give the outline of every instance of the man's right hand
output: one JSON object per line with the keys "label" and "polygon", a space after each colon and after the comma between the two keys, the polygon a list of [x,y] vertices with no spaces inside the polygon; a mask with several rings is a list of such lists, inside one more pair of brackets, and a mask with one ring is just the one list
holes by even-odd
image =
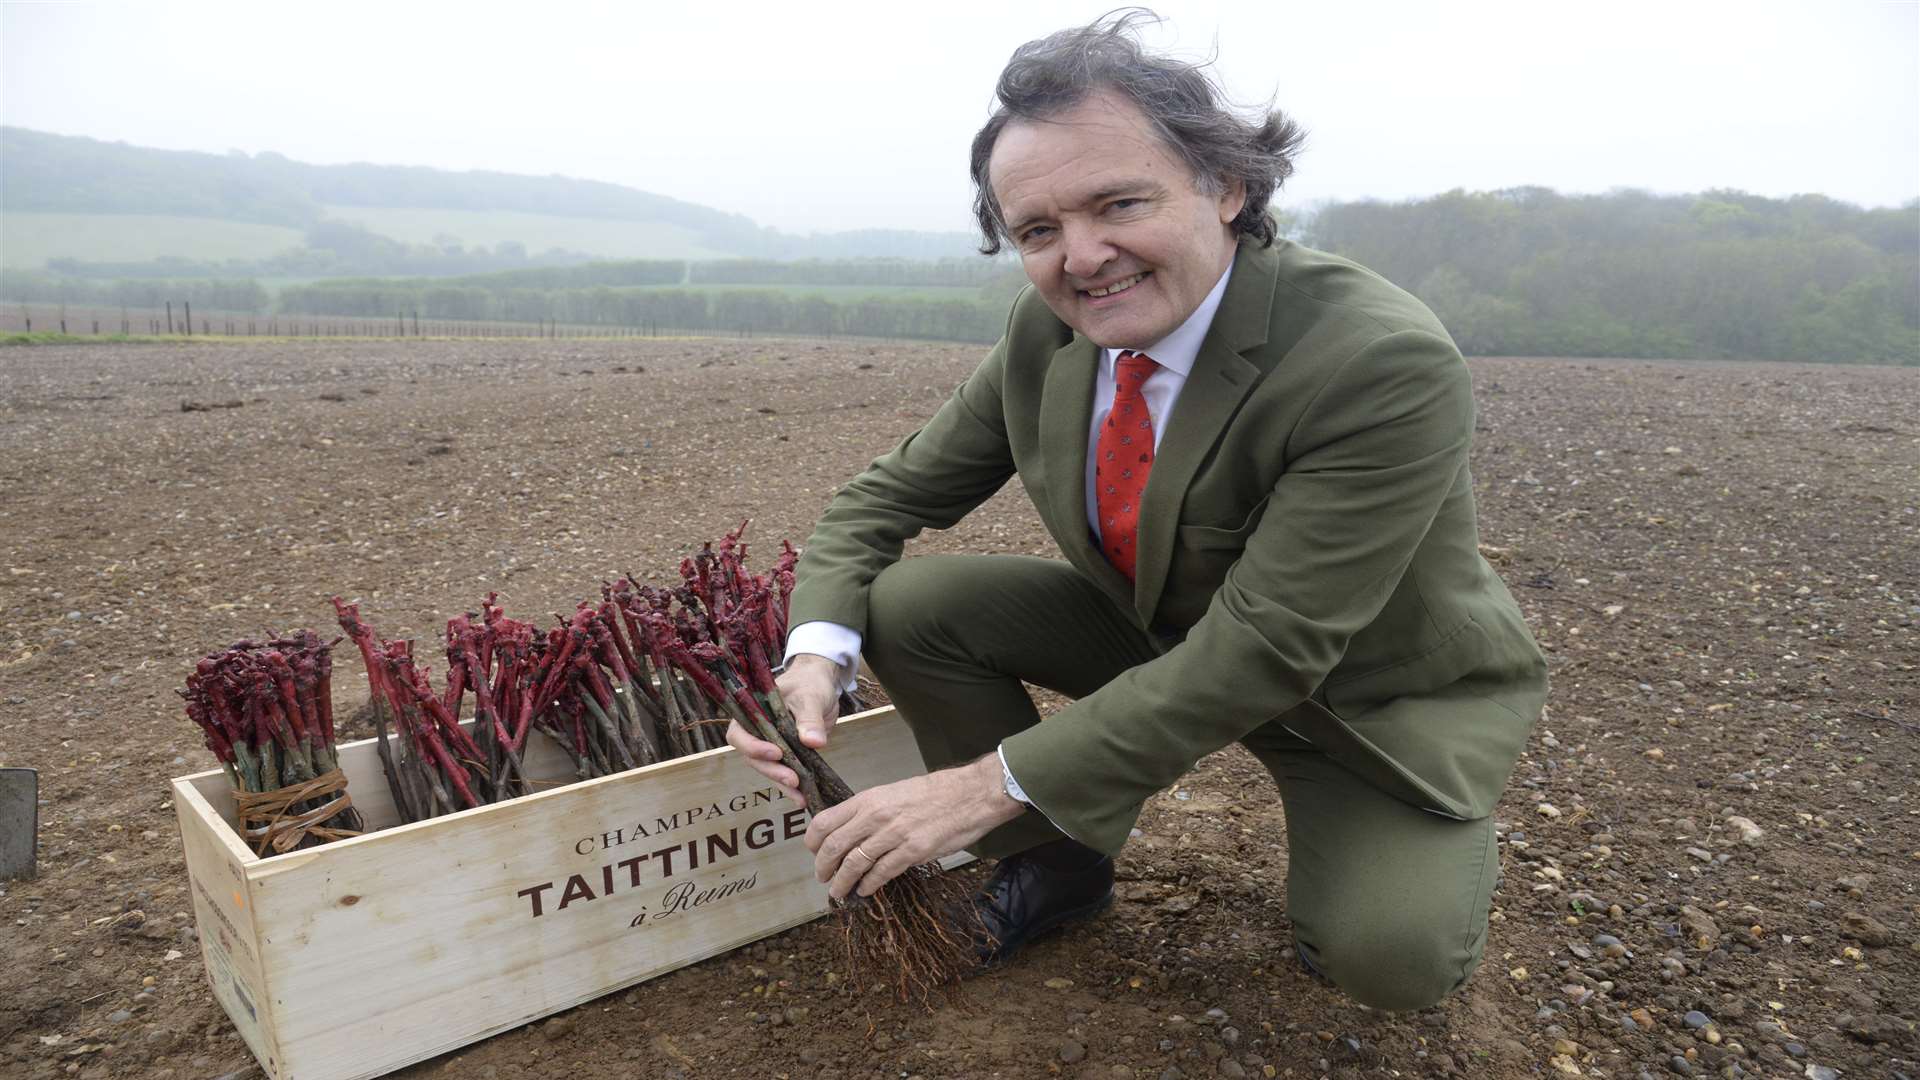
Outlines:
{"label": "man's right hand", "polygon": [[[839,666],[826,657],[804,653],[795,655],[775,682],[797,725],[802,744],[817,749],[825,747],[838,714],[841,676]],[[736,720],[729,723],[725,739],[753,768],[779,787],[787,797],[803,807],[806,801],[797,786],[798,779],[792,769],[783,764],[779,748],[745,729]]]}

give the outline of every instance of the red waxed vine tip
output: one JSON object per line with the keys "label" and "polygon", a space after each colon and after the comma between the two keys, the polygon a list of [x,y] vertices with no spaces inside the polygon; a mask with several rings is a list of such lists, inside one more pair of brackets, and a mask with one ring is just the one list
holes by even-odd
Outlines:
{"label": "red waxed vine tip", "polygon": [[274,703],[285,720],[294,738],[300,742],[309,742],[311,737],[295,690],[292,670],[283,654],[275,650],[262,654],[261,658],[265,666],[264,677],[271,686],[274,696]]}
{"label": "red waxed vine tip", "polygon": [[257,745],[258,740],[254,737],[251,724],[246,721],[241,699],[233,691],[230,685],[230,673],[220,672],[205,678],[202,684],[208,706],[213,717],[231,743],[242,744],[252,741]]}
{"label": "red waxed vine tip", "polygon": [[[326,745],[330,748],[336,743],[335,726],[332,707],[331,676],[332,671],[331,648],[332,642],[310,655],[310,661],[316,677],[314,696],[320,712],[321,728]],[[341,639],[335,638],[334,643]]]}
{"label": "red waxed vine tip", "polygon": [[[361,653],[381,743],[382,766],[403,816],[410,820],[526,792],[518,758],[535,728],[560,741],[582,778],[725,745],[714,721],[732,716],[767,732],[792,723],[778,703],[769,663],[781,654],[797,550],[783,542],[766,574],[751,573],[746,566],[748,518],[680,562],[678,579],[669,587],[644,584],[636,573],[600,583],[598,600],[583,600],[548,627],[510,618],[493,592],[473,610],[448,618],[440,644],[448,660],[444,681],[436,687],[409,640],[381,640],[356,605],[331,597],[341,629]],[[223,708],[256,743],[331,732],[330,705],[316,658],[306,656],[318,639],[304,630],[266,643],[285,654],[286,672],[267,661],[205,664],[200,697],[190,709],[224,737]],[[471,693],[472,735],[458,722]],[[237,644],[242,655],[258,650],[259,642]],[[291,675],[292,701],[282,690]],[[261,692],[262,671],[272,692]]]}
{"label": "red waxed vine tip", "polygon": [[190,678],[188,688],[175,691],[185,699],[185,709],[190,719],[203,729],[207,746],[222,763],[233,764],[235,757],[230,738],[213,717],[209,700],[204,688],[195,685]]}
{"label": "red waxed vine tip", "polygon": [[639,670],[639,666],[629,645],[622,633],[623,624],[618,606],[610,598],[605,600],[599,610],[599,624],[613,647],[618,660],[628,676]]}

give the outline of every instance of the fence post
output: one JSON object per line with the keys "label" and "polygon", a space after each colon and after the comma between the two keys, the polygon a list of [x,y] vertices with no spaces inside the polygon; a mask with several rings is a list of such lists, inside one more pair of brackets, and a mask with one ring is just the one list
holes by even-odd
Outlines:
{"label": "fence post", "polygon": [[171,301],[166,301],[167,334],[171,335],[174,333],[171,305]]}
{"label": "fence post", "polygon": [[185,333],[188,337],[192,335],[191,322],[191,307],[189,301],[183,301],[184,311],[184,325]]}

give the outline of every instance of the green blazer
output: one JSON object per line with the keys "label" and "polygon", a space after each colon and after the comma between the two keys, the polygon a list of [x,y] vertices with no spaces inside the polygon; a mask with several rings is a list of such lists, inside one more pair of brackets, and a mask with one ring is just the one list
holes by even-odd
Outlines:
{"label": "green blazer", "polygon": [[928,423],[838,491],[805,548],[792,601],[792,623],[824,618],[866,632],[868,585],[921,529],[950,527],[1017,474],[1067,561],[1112,596],[1163,653],[1003,744],[1003,754],[1029,796],[1063,832],[1108,853],[1121,848],[1145,798],[1174,782],[1206,754],[1243,738],[1256,748],[1298,734],[1395,797],[1462,820],[1489,815],[1545,697],[1545,663],[1508,591],[1479,553],[1467,454],[1475,420],[1468,369],[1445,330],[1421,302],[1360,266],[1283,240],[1268,248],[1242,242],[1223,300],[1161,439],[1144,496],[1133,586],[1100,555],[1086,524],[1084,479],[1098,347],[1060,322],[1030,288],[1015,299],[1003,339]]}

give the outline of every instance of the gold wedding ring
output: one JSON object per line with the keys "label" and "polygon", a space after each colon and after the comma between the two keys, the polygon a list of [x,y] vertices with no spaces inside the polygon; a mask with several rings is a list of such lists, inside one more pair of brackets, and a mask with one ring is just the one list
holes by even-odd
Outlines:
{"label": "gold wedding ring", "polygon": [[856,845],[849,854],[858,854],[867,860],[870,864],[877,863],[878,860],[863,850],[860,846]]}

